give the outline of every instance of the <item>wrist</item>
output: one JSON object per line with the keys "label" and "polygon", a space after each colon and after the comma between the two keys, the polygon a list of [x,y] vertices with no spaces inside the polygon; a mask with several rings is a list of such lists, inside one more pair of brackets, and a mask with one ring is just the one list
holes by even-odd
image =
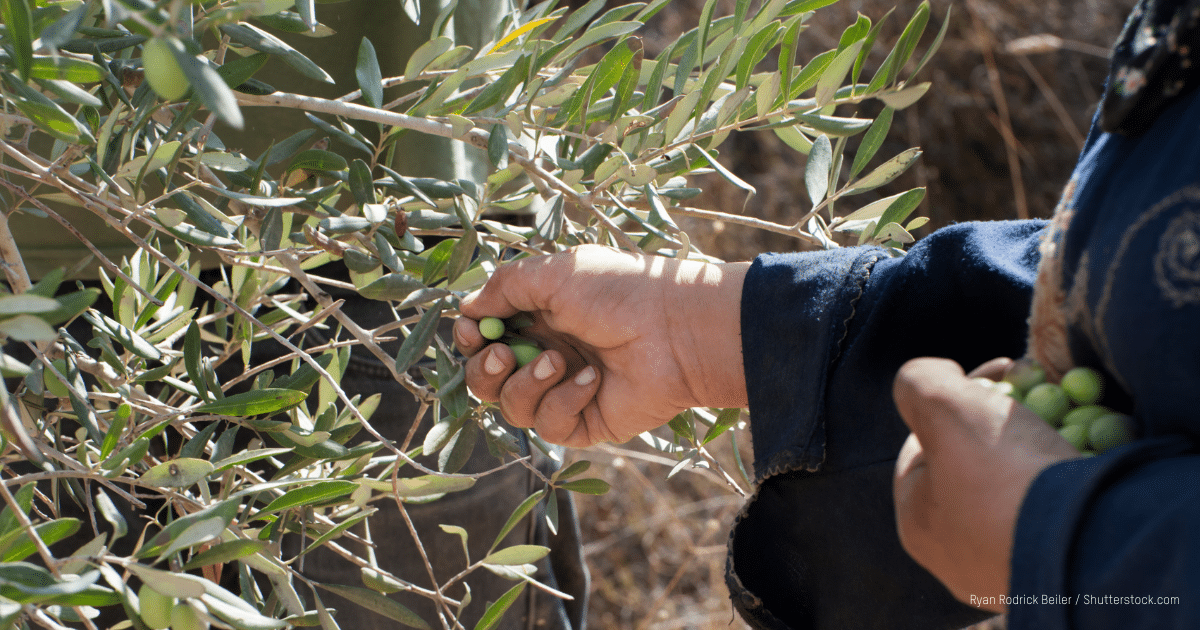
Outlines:
{"label": "wrist", "polygon": [[686,260],[676,271],[675,297],[666,304],[678,311],[678,318],[668,315],[675,323],[680,342],[676,350],[694,406],[726,408],[747,406],[748,402],[741,342],[741,295],[745,277],[751,263],[705,263]]}

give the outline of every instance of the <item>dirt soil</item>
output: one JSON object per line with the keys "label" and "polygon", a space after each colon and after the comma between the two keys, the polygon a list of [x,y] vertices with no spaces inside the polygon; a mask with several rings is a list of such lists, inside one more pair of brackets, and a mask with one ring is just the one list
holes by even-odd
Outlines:
{"label": "dirt soil", "polygon": [[[926,97],[898,115],[880,155],[892,155],[914,145],[925,151],[919,164],[878,194],[883,197],[919,185],[929,190],[919,213],[932,221],[916,233],[917,238],[940,226],[959,221],[1049,217],[1070,173],[1092,117],[1107,69],[1107,53],[1133,0],[971,0],[955,3],[933,0],[933,14],[918,59],[953,3],[950,31],[941,50],[919,79],[934,83]],[[606,497],[581,497],[581,517],[593,579],[590,627],[657,630],[746,628],[730,606],[723,579],[725,540],[742,500],[709,473],[682,472],[665,481],[673,463],[633,444],[586,453],[615,487]],[[693,203],[696,207],[724,209],[790,225],[808,209],[802,183],[803,161],[768,131],[734,136],[721,147],[723,162],[759,190],[747,205],[743,193],[715,176],[704,182],[705,193]],[[803,250],[803,244],[788,237],[725,225],[703,224],[687,226],[704,251],[729,260],[748,260],[761,252]],[[804,35],[798,59],[805,60],[836,45],[842,30],[861,12],[877,22],[894,4],[883,0],[845,0],[819,11]],[[647,53],[658,50],[676,34],[696,25],[704,0],[677,0],[653,21],[645,38]],[[864,73],[870,77],[918,3],[907,1],[890,17]],[[720,0],[718,13],[732,13],[734,0]],[[727,462],[733,450],[725,444],[718,455]],[[878,106],[864,105],[862,113],[873,115]],[[741,435],[746,456],[749,433]]]}

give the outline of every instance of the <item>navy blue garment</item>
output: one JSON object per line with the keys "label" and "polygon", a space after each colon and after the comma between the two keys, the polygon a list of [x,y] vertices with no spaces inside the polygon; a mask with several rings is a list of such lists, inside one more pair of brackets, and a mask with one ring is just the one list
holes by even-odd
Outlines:
{"label": "navy blue garment", "polygon": [[907,434],[891,399],[891,381],[902,362],[921,355],[957,360],[967,371],[992,357],[1026,355],[1032,295],[1039,264],[1052,259],[1058,300],[1040,317],[1061,319],[1069,364],[1101,368],[1110,389],[1104,401],[1136,416],[1139,441],[1100,456],[1053,465],[1035,480],[1020,510],[1013,550],[1009,629],[1200,628],[1200,457],[1196,457],[1200,410],[1200,99],[1194,91],[1166,107],[1145,134],[1136,137],[1101,133],[1094,128],[1053,222],[965,223],[937,231],[896,260],[871,247],[758,257],[746,278],[742,304],[742,331],[758,487],[731,534],[728,580],[736,608],[758,628],[960,628],[987,615],[954,601],[945,589],[901,550],[896,531],[891,486],[895,458]]}
{"label": "navy blue garment", "polygon": [[1065,298],[1061,309],[1074,362],[1100,368],[1136,419],[1141,440],[1098,458],[1056,465],[1039,476],[1026,496],[1017,525],[1010,591],[1015,595],[1064,594],[1070,605],[1044,605],[1026,601],[1010,609],[1010,628],[1200,628],[1200,461],[1196,444],[1200,438],[1200,98],[1193,92],[1164,109],[1149,132],[1136,138],[1092,132],[1056,216],[1047,254],[1060,257]]}
{"label": "navy blue garment", "polygon": [[915,244],[904,258],[890,258],[879,248],[853,248],[813,253],[759,256],[747,276],[742,301],[742,331],[758,491],[737,522],[730,542],[729,581],[736,606],[755,627],[775,629],[958,628],[987,616],[955,601],[943,587],[901,549],[896,530],[890,486],[895,459],[908,433],[891,400],[891,383],[903,362],[916,356],[942,356],[956,360],[969,369],[993,357],[1022,355],[1042,221],[961,224],[941,230]]}

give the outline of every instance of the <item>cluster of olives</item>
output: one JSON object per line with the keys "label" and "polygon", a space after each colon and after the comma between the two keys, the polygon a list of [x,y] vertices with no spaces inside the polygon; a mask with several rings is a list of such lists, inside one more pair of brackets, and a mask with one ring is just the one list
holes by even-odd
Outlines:
{"label": "cluster of olives", "polygon": [[1096,370],[1085,367],[1074,368],[1064,374],[1059,384],[1046,382],[1046,372],[1034,362],[1019,363],[999,382],[977,377],[977,382],[1011,397],[1023,404],[1043,419],[1078,450],[1086,455],[1099,454],[1132,441],[1134,434],[1133,418],[1098,404],[1102,394],[1102,377]]}
{"label": "cluster of olives", "polygon": [[160,593],[147,585],[143,585],[138,592],[140,615],[145,625],[153,630],[205,630],[210,627],[208,622],[190,603],[179,601],[174,597]]}
{"label": "cluster of olives", "polygon": [[495,317],[485,317],[479,321],[479,328],[481,335],[487,339],[495,341],[503,340],[513,352],[519,365],[523,367],[534,360],[543,350],[536,342],[519,336],[517,331],[531,323],[528,316],[518,316],[508,321],[507,326],[505,321]]}

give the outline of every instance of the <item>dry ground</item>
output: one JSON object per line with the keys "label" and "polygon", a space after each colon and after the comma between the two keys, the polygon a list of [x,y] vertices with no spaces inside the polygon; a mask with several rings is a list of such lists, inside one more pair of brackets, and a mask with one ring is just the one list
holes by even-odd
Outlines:
{"label": "dry ground", "polygon": [[[934,219],[928,229],[955,221],[1049,216],[1071,169],[1091,117],[1107,67],[1106,52],[1133,0],[972,0],[954,3],[948,39],[923,78],[934,82],[930,94],[897,117],[889,141],[880,154],[893,154],[913,145],[925,151],[920,164],[893,185],[898,190],[925,185],[929,192],[920,213]],[[586,453],[615,487],[606,497],[581,497],[580,512],[593,580],[591,628],[649,630],[746,628],[730,607],[723,579],[726,533],[743,500],[712,475],[683,472],[666,481],[672,463],[635,445]],[[768,132],[730,140],[721,150],[727,164],[759,190],[745,212],[786,224],[803,206],[802,165]],[[800,243],[784,237],[727,226],[696,225],[704,250],[727,259],[748,259],[761,252],[799,249]],[[886,0],[844,0],[819,12],[805,38],[801,60],[834,46],[841,31],[859,11],[877,21],[893,5]],[[662,39],[696,24],[703,0],[678,0],[651,25]],[[697,207],[742,208],[742,193],[716,178],[708,183]],[[893,42],[917,3],[909,0],[899,7],[880,40]],[[928,43],[951,2],[934,0],[931,25],[923,42]],[[1053,35],[1023,52],[1015,47],[1036,35]],[[721,0],[719,11],[731,12],[734,0]],[[878,64],[888,49],[881,47],[872,63]],[[719,455],[728,461],[731,450],[726,444]],[[648,53],[655,45],[653,32],[646,41]]]}

